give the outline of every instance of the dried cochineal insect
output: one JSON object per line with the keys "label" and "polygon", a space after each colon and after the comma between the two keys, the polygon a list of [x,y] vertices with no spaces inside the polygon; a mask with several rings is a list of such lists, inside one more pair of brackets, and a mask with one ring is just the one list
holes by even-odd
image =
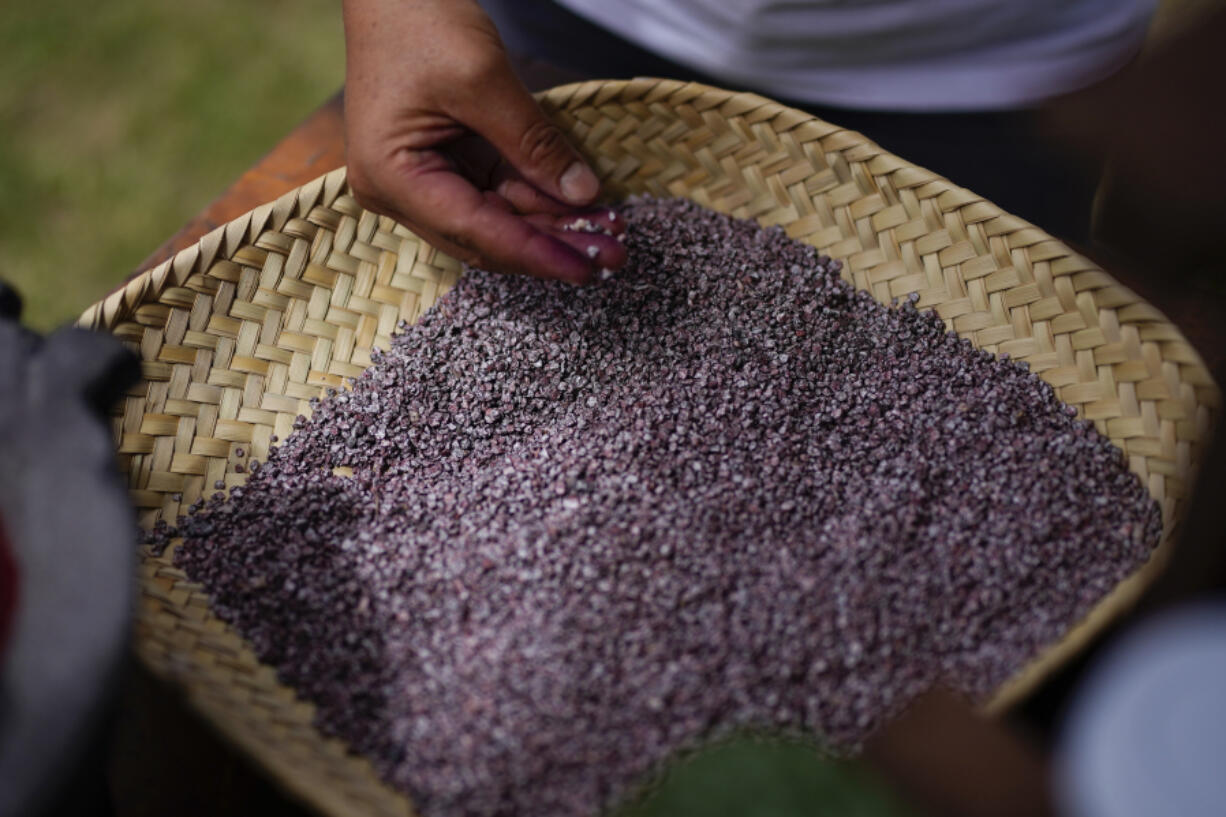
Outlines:
{"label": "dried cochineal insect", "polygon": [[834,749],[852,748],[904,702],[939,681],[975,697],[989,693],[1147,558],[1161,531],[1160,511],[1116,450],[1020,364],[991,358],[906,301],[890,310],[840,281],[837,264],[787,236],[677,200],[637,199],[623,207],[629,263],[614,277],[590,288],[472,271],[415,326],[407,326],[349,390],[329,395],[229,498],[181,520],[177,562],[211,593],[213,609],[249,639],[260,657],[316,706],[318,725],[365,755],[427,815],[591,815],[614,802],[672,753],[738,728],[774,728],[815,737]]}

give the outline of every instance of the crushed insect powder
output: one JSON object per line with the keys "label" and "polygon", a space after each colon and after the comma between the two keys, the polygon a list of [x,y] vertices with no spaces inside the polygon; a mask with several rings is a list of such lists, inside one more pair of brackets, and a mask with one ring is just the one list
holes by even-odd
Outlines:
{"label": "crushed insect powder", "polygon": [[364,754],[427,815],[590,815],[617,801],[673,752],[742,727],[810,734],[835,749],[853,747],[908,699],[937,682],[978,697],[989,693],[1146,559],[1161,533],[1160,511],[1114,447],[1022,366],[978,351],[909,302],[890,310],[840,281],[837,264],[784,235],[677,200],[635,199],[626,204],[628,265],[613,278],[591,288],[473,271],[414,326],[406,327],[352,388],[325,398],[242,487],[153,535],[154,545],[181,534],[175,560],[210,592],[214,611],[249,639],[258,655],[317,707],[317,724]]}

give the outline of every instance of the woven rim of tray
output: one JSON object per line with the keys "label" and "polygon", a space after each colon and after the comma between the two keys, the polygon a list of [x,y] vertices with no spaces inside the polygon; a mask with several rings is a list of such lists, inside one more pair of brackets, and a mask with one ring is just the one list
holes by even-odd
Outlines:
{"label": "woven rim of tray", "polygon": [[[538,96],[544,108],[591,160],[612,198],[635,192],[686,196],[708,207],[775,225],[845,262],[845,277],[882,301],[918,291],[920,307],[934,307],[947,324],[982,348],[1023,360],[1122,449],[1164,511],[1164,541],[1152,559],[1102,601],[1087,618],[1005,684],[984,707],[994,713],[1017,701],[1131,604],[1164,563],[1218,408],[1219,391],[1193,348],[1161,314],[1065,244],[946,180],[884,151],[864,137],[756,95],[667,80],[639,79],[565,85]],[[81,325],[113,332],[140,350],[146,379],[124,399],[113,421],[120,460],[144,526],[176,515],[217,481],[241,485],[236,449],[263,461],[274,433],[284,439],[309,398],[368,367],[371,346],[385,346],[399,319],[414,320],[457,280],[460,266],[397,224],[363,210],[348,193],[342,168],[246,214],[138,277],[84,313]],[[406,798],[380,783],[369,764],[311,726],[312,709],[258,662],[244,641],[210,612],[206,594],[172,565],[170,552],[160,557],[142,554],[136,650],[151,670],[181,686],[194,706],[293,792],[330,815],[404,815],[413,811]]]}

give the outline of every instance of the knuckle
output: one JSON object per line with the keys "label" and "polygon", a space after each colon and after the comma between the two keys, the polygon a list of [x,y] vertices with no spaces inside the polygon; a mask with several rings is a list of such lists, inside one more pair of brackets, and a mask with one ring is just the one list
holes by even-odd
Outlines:
{"label": "knuckle", "polygon": [[464,264],[481,267],[486,265],[486,260],[474,241],[472,236],[460,229],[453,229],[441,228],[435,234],[442,249]]}
{"label": "knuckle", "polygon": [[358,204],[367,210],[378,211],[381,206],[375,185],[368,175],[360,166],[350,163],[347,170],[347,179],[351,194]]}
{"label": "knuckle", "polygon": [[377,189],[376,178],[378,165],[371,157],[371,152],[366,146],[362,145],[351,139],[346,154],[346,168],[347,181],[351,191],[360,201],[362,197],[370,198],[374,196]]}
{"label": "knuckle", "polygon": [[407,214],[399,213],[393,198],[389,196],[389,185],[394,186],[394,181],[406,163],[398,153],[379,161],[377,151],[349,150],[346,165],[346,175],[349,191],[355,201],[365,209],[383,215],[391,216],[401,223],[405,222]]}
{"label": "knuckle", "polygon": [[566,157],[568,146],[564,136],[558,128],[545,120],[538,120],[527,127],[520,137],[520,149],[526,160],[535,165],[543,164],[551,160],[558,161]]}
{"label": "knuckle", "polygon": [[369,177],[361,165],[351,159],[347,164],[347,181],[352,193],[358,198],[368,195],[372,187]]}
{"label": "knuckle", "polygon": [[459,260],[466,260],[470,255],[475,257],[476,253],[471,244],[469,237],[459,230],[443,227],[437,231],[437,237],[444,243],[448,244],[454,249],[456,253],[465,256]]}
{"label": "knuckle", "polygon": [[469,48],[456,61],[453,71],[454,79],[463,87],[477,86],[481,87],[495,80],[508,70],[502,51],[486,48]]}

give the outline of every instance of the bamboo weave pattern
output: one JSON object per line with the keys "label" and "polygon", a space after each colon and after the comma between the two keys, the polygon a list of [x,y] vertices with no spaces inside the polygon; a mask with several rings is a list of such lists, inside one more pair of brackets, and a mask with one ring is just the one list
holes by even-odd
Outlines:
{"label": "bamboo weave pattern", "polygon": [[[758,96],[671,81],[643,79],[564,86],[539,96],[544,107],[592,162],[613,199],[634,192],[687,196],[708,207],[783,228],[844,262],[846,278],[883,301],[915,292],[953,328],[980,347],[1025,361],[1121,448],[1163,509],[1165,529],[1160,552],[1057,644],[1004,686],[986,708],[997,711],[1024,694],[1130,603],[1163,564],[1218,408],[1220,393],[1194,350],[1164,317],[1090,262],[1044,232],[926,170],[885,152],[863,137]],[[285,437],[311,397],[368,367],[370,348],[386,345],[398,320],[414,320],[459,278],[459,265],[392,221],[363,210],[349,194],[341,169],[229,223],[90,308],[79,323],[115,333],[140,351],[146,379],[127,396],[113,421],[119,456],[143,525],[174,517],[221,479],[229,488],[243,482],[237,463],[266,458],[272,436]],[[368,763],[313,729],[311,706],[298,700],[209,609],[207,595],[172,565],[169,554],[142,556],[137,641],[138,654],[154,671],[182,686],[195,707],[293,792],[329,815],[405,815],[413,811],[408,801],[379,782]]]}

